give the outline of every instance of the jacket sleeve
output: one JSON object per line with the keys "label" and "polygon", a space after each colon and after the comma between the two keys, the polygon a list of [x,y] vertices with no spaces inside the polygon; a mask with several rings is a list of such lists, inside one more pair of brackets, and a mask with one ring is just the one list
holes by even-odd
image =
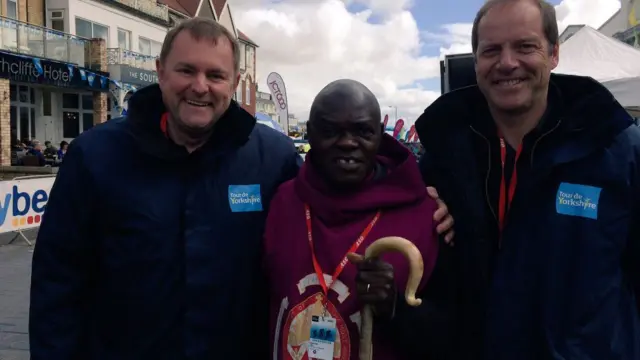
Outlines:
{"label": "jacket sleeve", "polygon": [[[256,284],[255,294],[260,294],[255,297],[253,312],[253,318],[252,329],[255,341],[252,345],[250,351],[252,359],[266,359],[270,357],[271,339],[269,335],[269,319],[268,274],[264,267],[265,261],[265,243],[270,237],[271,228],[269,218],[267,215],[262,251],[262,261],[258,266],[258,280]],[[297,152],[291,143],[291,151],[287,152],[285,156],[279,184],[283,183],[294,178],[297,174],[302,164],[302,159]]]}
{"label": "jacket sleeve", "polygon": [[292,142],[291,147],[286,156],[284,165],[282,173],[282,177],[280,183],[283,183],[296,177],[303,163],[303,159],[297,151]]}
{"label": "jacket sleeve", "polygon": [[423,290],[416,295],[422,300],[422,304],[416,308],[407,304],[402,291],[398,292],[394,317],[387,325],[388,335],[392,337],[396,349],[407,359],[424,359],[437,360],[448,359],[452,351],[454,323],[452,307],[454,286],[451,275],[451,258],[453,249],[447,245],[440,243],[438,257],[432,274]]}
{"label": "jacket sleeve", "polygon": [[29,329],[31,360],[72,360],[89,358],[83,349],[87,344],[83,337],[87,332],[88,310],[91,284],[93,280],[92,266],[95,262],[91,225],[95,215],[92,198],[95,190],[91,185],[91,180],[84,165],[82,149],[71,145],[51,190],[50,196],[36,242],[32,264]]}
{"label": "jacket sleeve", "polygon": [[[632,215],[630,227],[631,227],[628,239],[627,249],[623,257],[623,265],[631,281],[637,305],[638,311],[640,314],[640,260],[640,238],[640,196],[636,196],[634,203],[635,204]],[[636,192],[640,193],[640,189],[636,189]]]}
{"label": "jacket sleeve", "polygon": [[[401,291],[399,292],[393,319],[387,324],[388,334],[393,339],[395,346],[406,359],[429,359],[433,360],[450,359],[454,335],[454,326],[456,286],[453,264],[456,248],[445,244],[441,238],[435,267],[424,289],[416,295],[423,300],[419,307],[412,307],[407,304]],[[432,173],[433,168],[426,153],[420,160],[420,165],[423,175]],[[437,187],[437,183],[425,181],[427,185]]]}

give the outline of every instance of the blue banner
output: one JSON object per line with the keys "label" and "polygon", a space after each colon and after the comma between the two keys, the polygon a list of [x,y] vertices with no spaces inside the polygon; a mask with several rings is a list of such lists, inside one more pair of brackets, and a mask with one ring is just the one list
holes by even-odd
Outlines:
{"label": "blue banner", "polygon": [[[78,89],[104,92],[108,91],[108,83],[109,73],[85,69],[72,64],[30,56],[4,52],[0,51],[0,78],[4,78],[14,81],[39,84]],[[100,81],[93,81],[97,75],[100,77]]]}

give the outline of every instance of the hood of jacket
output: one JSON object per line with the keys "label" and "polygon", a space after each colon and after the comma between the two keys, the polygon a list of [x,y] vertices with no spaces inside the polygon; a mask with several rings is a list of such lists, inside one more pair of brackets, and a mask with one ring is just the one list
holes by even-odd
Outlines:
{"label": "hood of jacket", "polygon": [[427,196],[426,189],[421,177],[415,156],[404,146],[388,134],[383,135],[377,158],[379,165],[377,171],[382,172],[371,177],[356,191],[348,193],[333,193],[313,165],[313,147],[309,152],[306,160],[295,182],[295,191],[302,201],[308,204],[314,215],[321,219],[325,224],[343,224],[348,223],[366,214],[370,214],[378,210],[392,209],[418,203]]}
{"label": "hood of jacket", "polygon": [[[633,119],[604,86],[590,77],[551,74],[550,80],[549,97],[553,98],[554,116],[558,123],[554,130],[561,140],[554,154],[553,162],[558,163],[574,160],[601,148],[627,127],[633,124]],[[416,131],[425,149],[440,147],[447,147],[460,141],[467,141],[459,136],[470,128],[477,129],[487,128],[483,123],[491,116],[483,116],[489,112],[487,102],[477,85],[474,85],[453,91],[442,96],[427,108],[416,122]]]}
{"label": "hood of jacket", "polygon": [[[189,156],[188,151],[183,147],[176,144],[165,136],[160,127],[161,116],[167,111],[164,105],[161,89],[157,83],[137,90],[130,99],[126,119],[131,123],[133,135],[144,152],[159,158],[167,160],[180,160]],[[248,139],[256,123],[256,119],[235,102],[231,101],[230,106],[216,124],[211,137],[201,149],[205,151],[220,152],[243,145]]]}

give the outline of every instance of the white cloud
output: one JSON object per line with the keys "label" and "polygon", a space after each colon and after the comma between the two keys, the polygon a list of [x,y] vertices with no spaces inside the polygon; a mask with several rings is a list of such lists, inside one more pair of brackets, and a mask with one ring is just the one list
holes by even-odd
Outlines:
{"label": "white cloud", "polygon": [[563,0],[556,8],[557,19],[561,33],[568,25],[577,24],[581,24],[588,25],[597,29],[613,15],[620,7],[620,0]]}
{"label": "white cloud", "polygon": [[[383,109],[390,110],[389,106],[397,106],[400,117],[415,118],[439,95],[439,91],[429,91],[415,85],[416,81],[440,76],[438,58],[420,56],[421,42],[418,26],[410,12],[402,9],[410,2],[394,0],[356,0],[374,8],[355,14],[349,13],[344,2],[339,0],[291,0],[268,4],[263,3],[251,4],[251,0],[245,0],[240,4],[234,3],[234,15],[237,26],[260,46],[257,53],[259,86],[267,92],[265,80],[269,72],[276,71],[282,75],[286,85],[291,109],[300,119],[306,120],[311,103],[315,95],[329,82],[342,78],[350,78],[363,82],[376,94]],[[384,19],[375,24],[367,22],[371,15],[381,11],[386,11]]]}
{"label": "white cloud", "polygon": [[[425,89],[419,86],[418,81],[439,78],[439,58],[445,54],[470,52],[471,23],[444,25],[439,33],[421,33],[416,22],[409,9],[416,0],[233,0],[232,9],[236,25],[260,46],[257,53],[258,69],[258,84],[262,90],[267,91],[265,80],[269,72],[276,71],[282,75],[286,84],[291,110],[299,119],[306,120],[312,100],[322,87],[335,79],[350,78],[363,82],[376,94],[382,107],[393,119],[395,110],[388,106],[397,106],[400,117],[412,123],[433,100],[439,96],[439,89]],[[619,6],[619,0],[565,0],[556,7],[561,31],[566,25],[578,23],[599,27]],[[419,56],[424,41],[440,47],[440,57]],[[346,4],[356,3],[368,9],[356,14],[347,11]],[[375,23],[368,22],[373,15],[376,19]]]}
{"label": "white cloud", "polygon": [[410,8],[413,3],[413,0],[344,0],[345,3],[348,4],[352,2],[361,4],[372,10],[375,13],[386,14],[393,13]]}

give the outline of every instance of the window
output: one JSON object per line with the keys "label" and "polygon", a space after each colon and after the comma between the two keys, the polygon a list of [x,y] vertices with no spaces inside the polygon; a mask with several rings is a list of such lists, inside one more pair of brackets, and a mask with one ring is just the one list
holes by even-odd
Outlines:
{"label": "window", "polygon": [[126,30],[120,29],[118,29],[118,47],[121,49],[131,50],[131,32]]}
{"label": "window", "polygon": [[242,88],[243,83],[244,82],[240,81],[236,89],[236,95],[235,93],[236,101],[240,104],[242,104],[242,97],[243,93]]}
{"label": "window", "polygon": [[105,39],[108,45],[108,36],[109,28],[106,26],[91,22],[80,18],[76,18],[76,35],[81,37],[88,38],[100,38]]}
{"label": "window", "polygon": [[162,47],[162,43],[156,41],[141,37],[139,37],[139,53],[144,55],[155,56],[159,56]]}
{"label": "window", "polygon": [[246,89],[245,97],[245,101],[246,105],[250,105],[251,103],[251,84],[250,80],[246,80],[245,83],[245,91]]}
{"label": "window", "polygon": [[252,67],[253,63],[253,48],[250,46],[245,46],[246,52],[245,50],[245,54],[246,60],[245,58],[246,66],[248,67]]}
{"label": "window", "polygon": [[50,25],[49,27],[55,30],[63,32],[65,31],[64,24],[64,11],[62,10],[51,10],[53,11],[49,11],[49,17]]}
{"label": "window", "polygon": [[7,0],[7,17],[15,19],[18,19],[18,11],[17,0]]}
{"label": "window", "polygon": [[[240,60],[240,69],[244,70],[246,67],[245,62],[246,64],[246,45],[242,44],[240,44],[240,55],[241,53]],[[245,56],[242,56],[243,53],[245,53]]]}
{"label": "window", "polygon": [[63,93],[62,97],[63,125],[63,138],[68,139],[72,139],[76,137],[81,133],[88,130],[93,127],[93,97],[89,94],[67,93]]}
{"label": "window", "polygon": [[12,139],[32,139],[36,138],[35,116],[35,89],[24,85],[10,85],[10,131]]}

